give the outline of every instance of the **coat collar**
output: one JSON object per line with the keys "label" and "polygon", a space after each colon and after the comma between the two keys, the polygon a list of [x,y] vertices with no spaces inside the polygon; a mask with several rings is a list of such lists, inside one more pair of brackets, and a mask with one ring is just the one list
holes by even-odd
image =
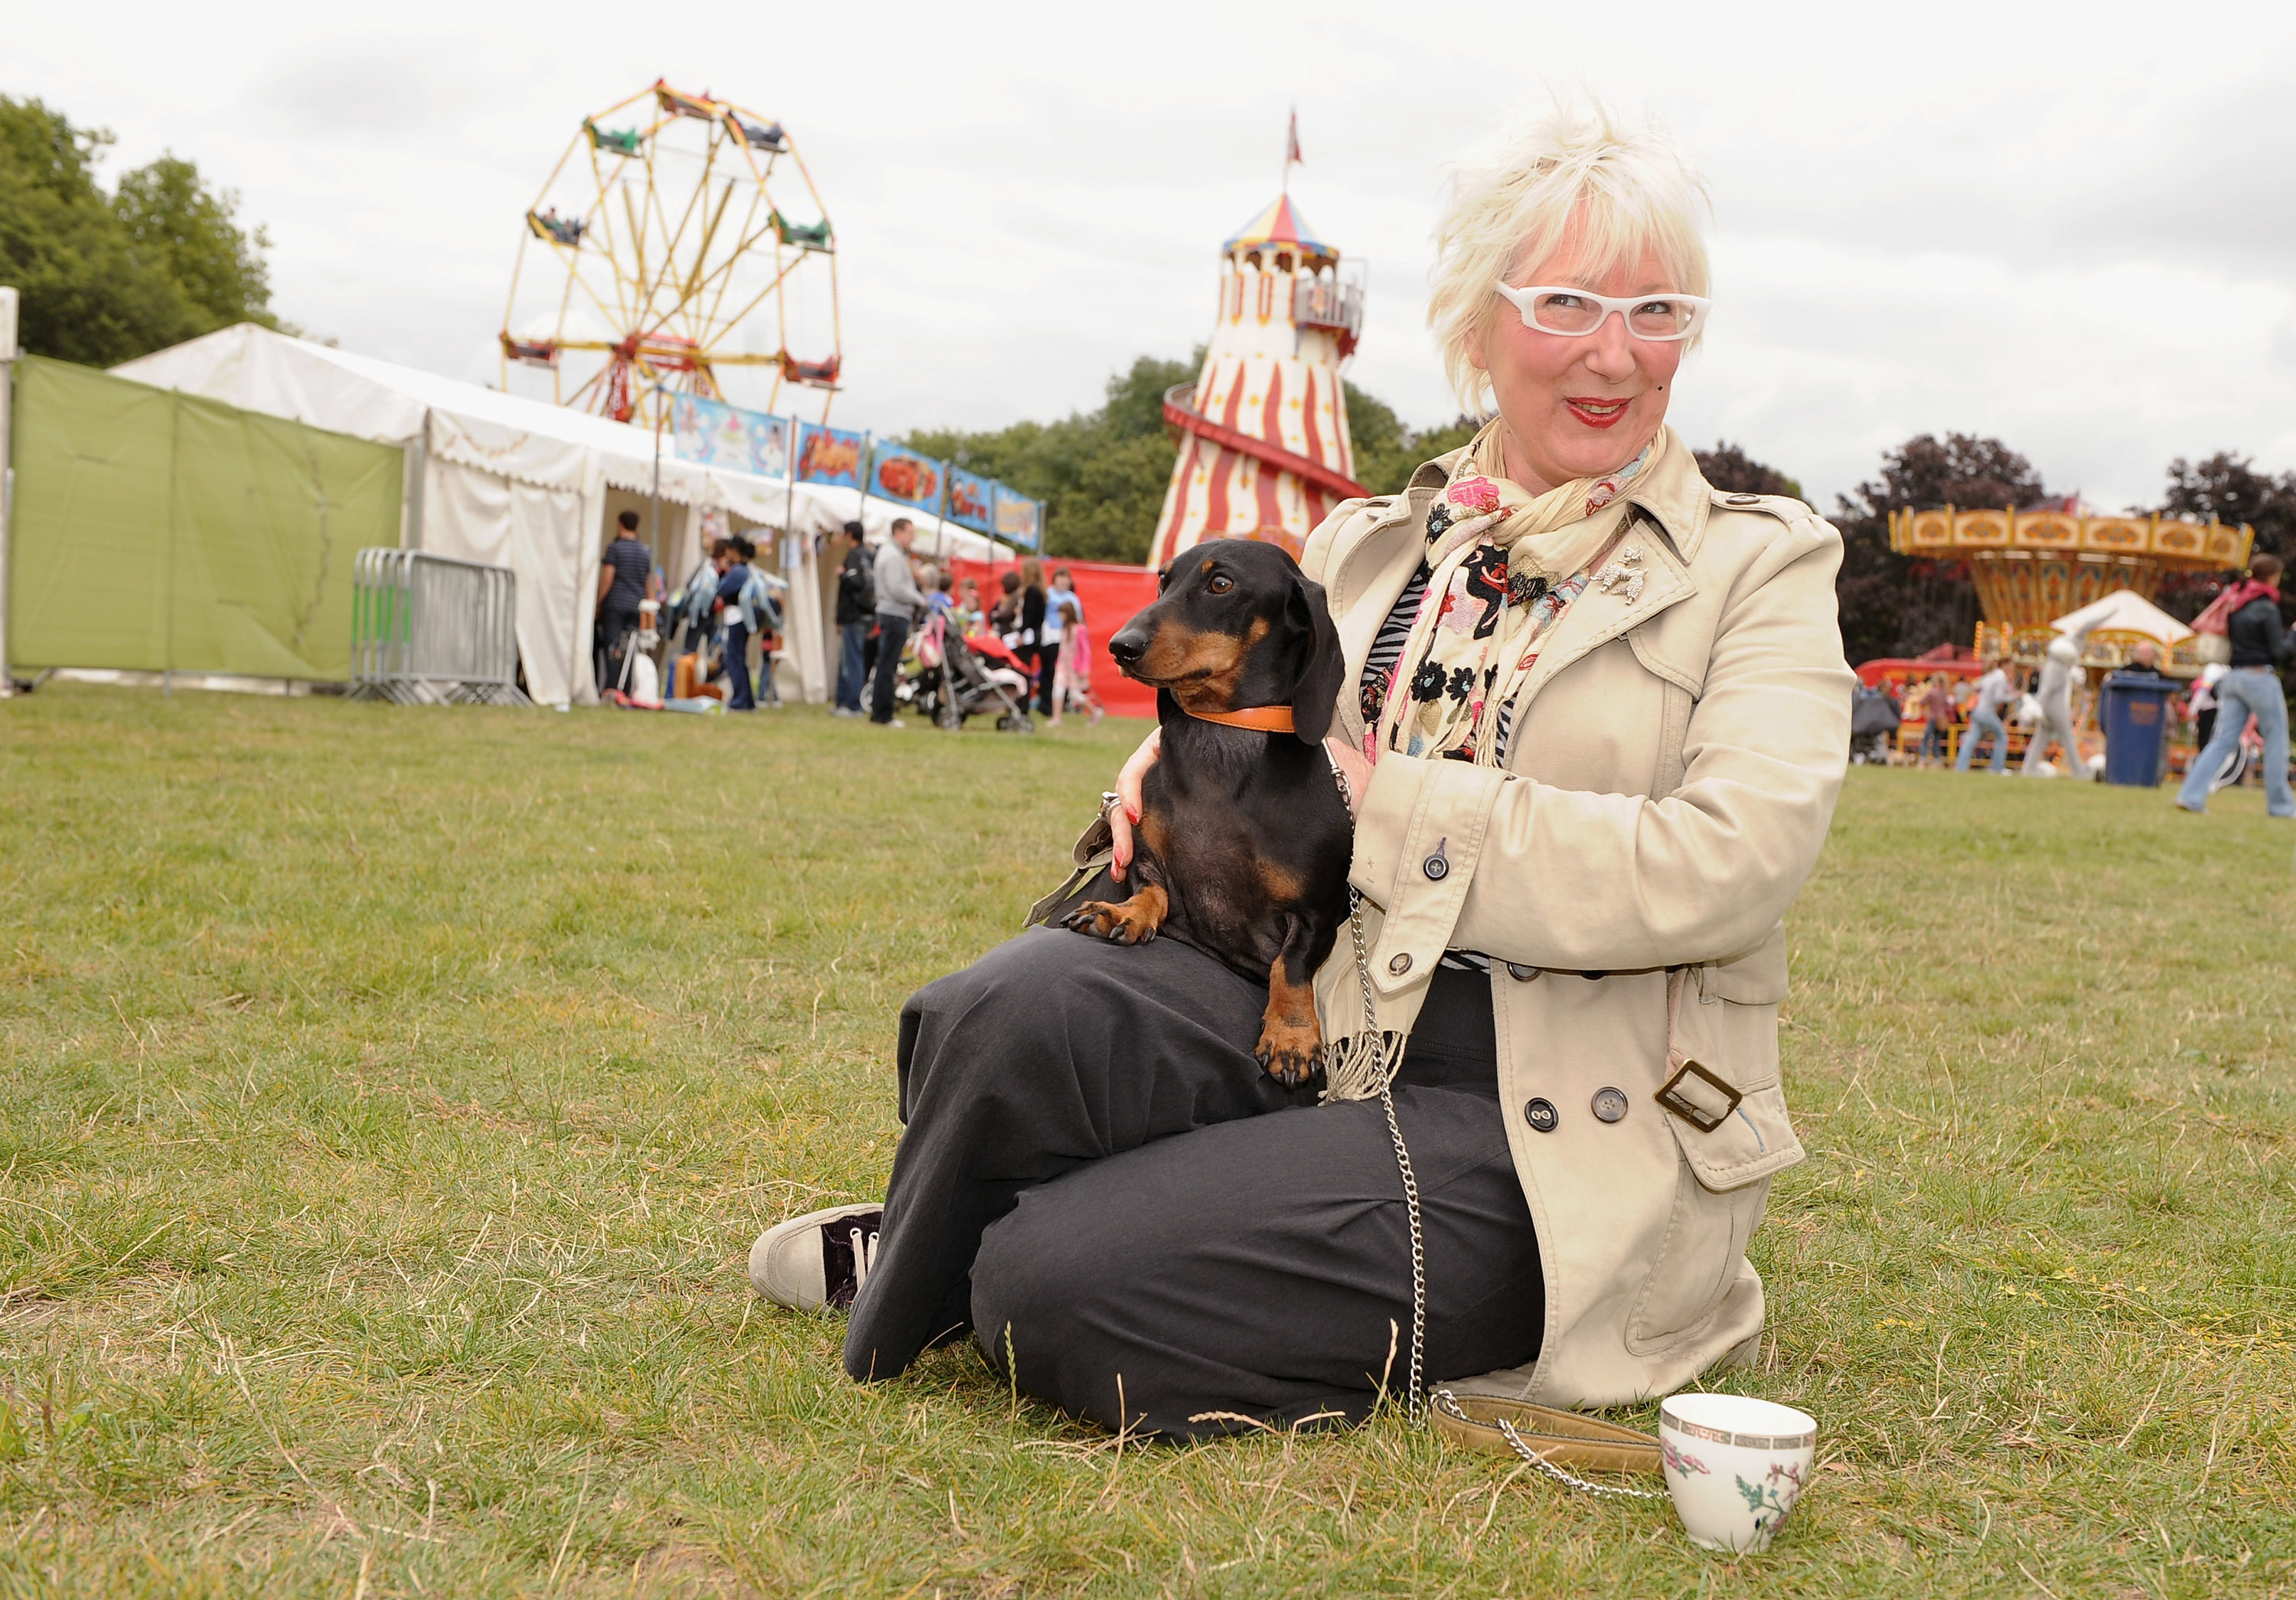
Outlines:
{"label": "coat collar", "polygon": [[[1593,581],[1560,618],[1516,703],[1515,717],[1552,676],[1594,650],[1631,630],[1698,590],[1688,570],[1702,543],[1712,495],[1687,444],[1677,434],[1657,471],[1634,487],[1628,498],[1638,511],[1609,562],[1628,569],[1623,554],[1629,546],[1639,551],[1640,586],[1625,577],[1607,587]],[[1340,720],[1356,743],[1364,736],[1355,688],[1375,635],[1425,554],[1419,533],[1428,502],[1447,485],[1465,447],[1420,464],[1385,514],[1374,521],[1336,562],[1329,587],[1349,669]]]}

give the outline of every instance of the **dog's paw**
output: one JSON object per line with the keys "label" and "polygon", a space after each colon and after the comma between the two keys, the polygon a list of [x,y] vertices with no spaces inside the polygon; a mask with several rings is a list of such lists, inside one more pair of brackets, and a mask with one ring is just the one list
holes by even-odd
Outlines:
{"label": "dog's paw", "polygon": [[1064,925],[1077,931],[1126,945],[1138,945],[1154,939],[1158,925],[1133,901],[1118,904],[1088,901],[1064,919]]}
{"label": "dog's paw", "polygon": [[1286,1087],[1296,1087],[1308,1084],[1319,1067],[1322,1046],[1320,1030],[1312,1021],[1304,1025],[1269,1019],[1265,1024],[1254,1054],[1259,1063],[1269,1075]]}

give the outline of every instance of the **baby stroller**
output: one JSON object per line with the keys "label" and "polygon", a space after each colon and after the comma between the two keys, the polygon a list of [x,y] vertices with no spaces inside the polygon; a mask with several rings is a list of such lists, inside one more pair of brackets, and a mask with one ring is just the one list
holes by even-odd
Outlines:
{"label": "baby stroller", "polygon": [[935,612],[917,633],[913,667],[896,693],[939,727],[955,732],[971,716],[995,714],[999,731],[1033,733],[1033,724],[1026,711],[1027,677],[1010,650],[992,636],[963,637],[948,628],[946,613]]}
{"label": "baby stroller", "polygon": [[1880,687],[1861,685],[1853,694],[1850,751],[1851,763],[1887,765],[1890,736],[1898,730],[1903,719],[1900,704]]}

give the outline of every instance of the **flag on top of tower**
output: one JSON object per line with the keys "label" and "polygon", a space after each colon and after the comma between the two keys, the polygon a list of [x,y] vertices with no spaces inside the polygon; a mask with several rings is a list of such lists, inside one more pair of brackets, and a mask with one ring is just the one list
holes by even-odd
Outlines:
{"label": "flag on top of tower", "polygon": [[1296,104],[1291,113],[1287,140],[1286,165],[1305,163],[1299,142]]}

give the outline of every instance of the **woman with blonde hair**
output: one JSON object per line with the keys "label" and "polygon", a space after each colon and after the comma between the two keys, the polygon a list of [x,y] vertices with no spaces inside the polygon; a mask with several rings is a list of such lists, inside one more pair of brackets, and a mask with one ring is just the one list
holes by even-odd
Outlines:
{"label": "woman with blonde hair", "polygon": [[[1744,1256],[1774,1174],[1801,1158],[1779,1081],[1776,1009],[1787,983],[1783,915],[1818,855],[1846,761],[1849,692],[1833,591],[1840,540],[1800,502],[1712,490],[1665,417],[1709,307],[1702,185],[1668,140],[1589,105],[1557,110],[1457,176],[1440,229],[1431,320],[1462,397],[1496,413],[1470,445],[1420,466],[1401,494],[1342,504],[1309,537],[1301,564],[1325,592],[1349,663],[1329,755],[1357,817],[1351,881],[1362,895],[1363,967],[1345,935],[1316,981],[1328,1078],[1322,1092],[1283,1088],[1252,1062],[1266,991],[1173,940],[1122,948],[1062,930],[1033,930],[910,998],[898,1055],[906,1128],[883,1207],[799,1219],[760,1238],[751,1272],[769,1298],[840,1303],[863,1266],[844,1357],[855,1377],[891,1377],[929,1343],[972,1330],[991,1365],[1019,1389],[1107,1425],[1180,1437],[1296,1419],[1359,1420],[1417,1373],[1454,1388],[1574,1406],[1617,1404],[1662,1392],[1756,1350],[1765,1321],[1762,1279]],[[1152,736],[1125,767],[1107,813],[1125,862]],[[1416,1175],[1417,1210],[1407,1205],[1382,1089]]]}

